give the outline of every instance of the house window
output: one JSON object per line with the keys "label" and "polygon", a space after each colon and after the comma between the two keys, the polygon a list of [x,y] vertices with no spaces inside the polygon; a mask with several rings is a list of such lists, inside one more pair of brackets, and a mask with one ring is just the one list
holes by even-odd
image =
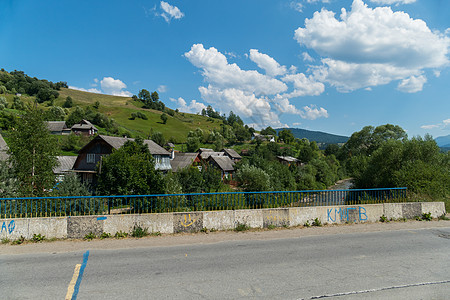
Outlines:
{"label": "house window", "polygon": [[89,153],[87,155],[87,163],[95,163],[95,154]]}

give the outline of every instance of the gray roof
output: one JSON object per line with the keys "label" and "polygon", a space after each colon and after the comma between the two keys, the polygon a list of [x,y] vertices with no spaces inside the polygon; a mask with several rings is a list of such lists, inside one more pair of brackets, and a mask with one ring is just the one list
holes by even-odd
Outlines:
{"label": "gray roof", "polygon": [[[113,147],[113,148],[118,149],[124,145],[126,141],[133,141],[136,139],[130,138],[116,137],[101,135],[100,135],[95,138],[97,139],[99,138],[104,140],[107,143]],[[144,140],[144,144],[148,145],[149,150],[152,155],[170,155],[170,153],[166,150],[151,140]]]}
{"label": "gray roof", "polygon": [[199,148],[199,152],[214,152],[214,150],[213,149],[205,148]]}
{"label": "gray roof", "polygon": [[8,151],[9,149],[9,148],[6,143],[1,134],[0,135],[0,151]]}
{"label": "gray roof", "polygon": [[234,159],[242,159],[242,157],[233,149],[223,149],[222,151],[229,156]]}
{"label": "gray roof", "polygon": [[293,157],[289,156],[276,156],[281,160],[283,160],[289,162],[298,162],[299,160]]}
{"label": "gray roof", "polygon": [[67,128],[65,121],[47,121],[47,126],[49,130],[49,131],[54,132],[61,132],[65,129]]}
{"label": "gray roof", "polygon": [[67,172],[72,169],[77,158],[77,156],[57,156],[58,164],[58,166],[54,168],[53,172],[57,174],[59,174]]}
{"label": "gray roof", "polygon": [[72,131],[73,129],[78,130],[90,130],[91,128],[95,130],[96,131],[98,131],[98,129],[90,122],[86,120],[83,120],[79,122],[81,123],[74,124],[72,127]]}
{"label": "gray roof", "polygon": [[201,152],[200,155],[201,159],[205,160],[209,158],[211,156],[224,156],[224,154],[226,153],[222,152],[206,151],[205,152]]}
{"label": "gray roof", "polygon": [[222,170],[227,172],[234,171],[234,164],[232,160],[227,156],[210,156],[209,160],[211,161],[211,160],[215,162]]}
{"label": "gray roof", "polygon": [[170,162],[172,169],[173,172],[176,172],[187,167],[191,166],[193,162],[198,155],[198,153],[175,153],[175,157]]}
{"label": "gray roof", "polygon": [[217,156],[213,155],[209,157],[209,161],[213,161],[224,171],[234,171],[234,162],[227,156]]}

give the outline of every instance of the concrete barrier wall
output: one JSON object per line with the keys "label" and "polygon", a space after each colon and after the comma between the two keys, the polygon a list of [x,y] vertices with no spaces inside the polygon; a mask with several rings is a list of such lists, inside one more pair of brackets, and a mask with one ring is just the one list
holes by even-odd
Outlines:
{"label": "concrete barrier wall", "polygon": [[0,239],[7,238],[11,240],[16,240],[22,236],[26,239],[31,239],[35,233],[44,235],[48,238],[82,238],[91,232],[98,236],[104,233],[114,234],[119,231],[130,233],[136,225],[147,229],[150,233],[155,232],[166,233],[197,232],[203,229],[228,230],[233,229],[241,223],[252,228],[289,227],[303,225],[307,223],[311,224],[317,219],[323,224],[378,222],[383,214],[388,219],[414,218],[425,213],[431,213],[432,217],[436,218],[445,214],[445,206],[443,202],[416,202],[410,203],[369,204],[348,206],[332,206],[265,209],[226,211],[188,212],[134,215],[85,216],[70,217],[11,219],[0,219]]}

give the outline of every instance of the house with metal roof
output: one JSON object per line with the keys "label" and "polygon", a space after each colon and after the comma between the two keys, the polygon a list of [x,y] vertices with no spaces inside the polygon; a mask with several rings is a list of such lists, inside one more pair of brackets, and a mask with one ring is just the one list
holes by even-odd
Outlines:
{"label": "house with metal roof", "polygon": [[71,129],[67,127],[65,121],[47,121],[46,123],[49,130],[51,134],[58,135],[67,135],[71,133]]}
{"label": "house with metal roof", "polygon": [[238,162],[238,161],[242,160],[242,157],[233,149],[222,149],[222,152],[227,156],[234,162]]}
{"label": "house with metal roof", "polygon": [[170,162],[172,168],[172,172],[177,172],[185,168],[191,167],[192,166],[201,167],[201,160],[199,156],[199,153],[188,153],[176,152],[174,157]]}
{"label": "house with metal roof", "polygon": [[278,161],[283,164],[289,166],[293,164],[297,165],[301,165],[301,161],[296,158],[289,156],[277,156]]}
{"label": "house with metal roof", "polygon": [[71,131],[75,133],[76,134],[90,136],[94,135],[98,133],[98,129],[90,122],[86,120],[83,120],[76,124],[75,124],[71,127]]}
{"label": "house with metal roof", "polygon": [[56,176],[57,181],[63,181],[65,175],[72,171],[75,162],[77,158],[77,156],[57,156],[58,164],[53,170],[53,172]]}
{"label": "house with metal roof", "polygon": [[[114,149],[119,149],[128,141],[135,141],[131,138],[115,137],[102,135],[98,135],[79,151],[79,154],[74,164],[73,170],[81,175],[82,181],[92,184],[96,184],[96,168],[98,163],[101,162],[102,157],[111,154]],[[166,150],[151,140],[144,140],[144,143],[148,148],[155,161],[155,169],[165,171],[172,169],[170,162],[170,153]]]}
{"label": "house with metal roof", "polygon": [[209,166],[217,169],[220,170],[222,179],[226,178],[231,180],[235,170],[234,167],[234,163],[230,158],[230,157],[224,155],[220,156],[210,155],[207,160]]}

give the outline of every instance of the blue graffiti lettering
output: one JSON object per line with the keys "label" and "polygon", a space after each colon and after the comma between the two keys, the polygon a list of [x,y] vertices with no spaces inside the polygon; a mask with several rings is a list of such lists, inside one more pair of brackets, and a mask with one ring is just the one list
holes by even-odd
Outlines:
{"label": "blue graffiti lettering", "polygon": [[336,212],[335,210],[335,215],[334,219],[332,219],[330,213],[334,210],[332,209],[327,209],[328,221],[330,221],[335,222],[336,220]]}
{"label": "blue graffiti lettering", "polygon": [[14,230],[15,228],[15,221],[13,220],[12,219],[8,225],[8,230],[10,235]]}
{"label": "blue graffiti lettering", "polygon": [[[367,218],[366,209],[363,207],[359,207],[359,220],[362,221],[367,220]],[[362,218],[362,215],[364,215],[364,218]],[[361,211],[364,210],[363,212]]]}
{"label": "blue graffiti lettering", "polygon": [[2,225],[0,233],[2,233],[4,231],[7,233],[11,234],[15,229],[15,221],[13,220],[11,220],[8,225],[6,221],[3,222]]}
{"label": "blue graffiti lettering", "polygon": [[357,210],[359,215],[359,221],[364,221],[368,219],[366,211],[367,210],[363,207],[357,207],[359,208],[354,207],[350,207],[346,208],[342,207],[343,208],[335,208],[334,211],[334,220],[333,217],[333,209],[327,209],[327,220],[331,222],[336,222],[337,216],[339,216],[340,221],[349,221],[349,215],[351,210]]}

